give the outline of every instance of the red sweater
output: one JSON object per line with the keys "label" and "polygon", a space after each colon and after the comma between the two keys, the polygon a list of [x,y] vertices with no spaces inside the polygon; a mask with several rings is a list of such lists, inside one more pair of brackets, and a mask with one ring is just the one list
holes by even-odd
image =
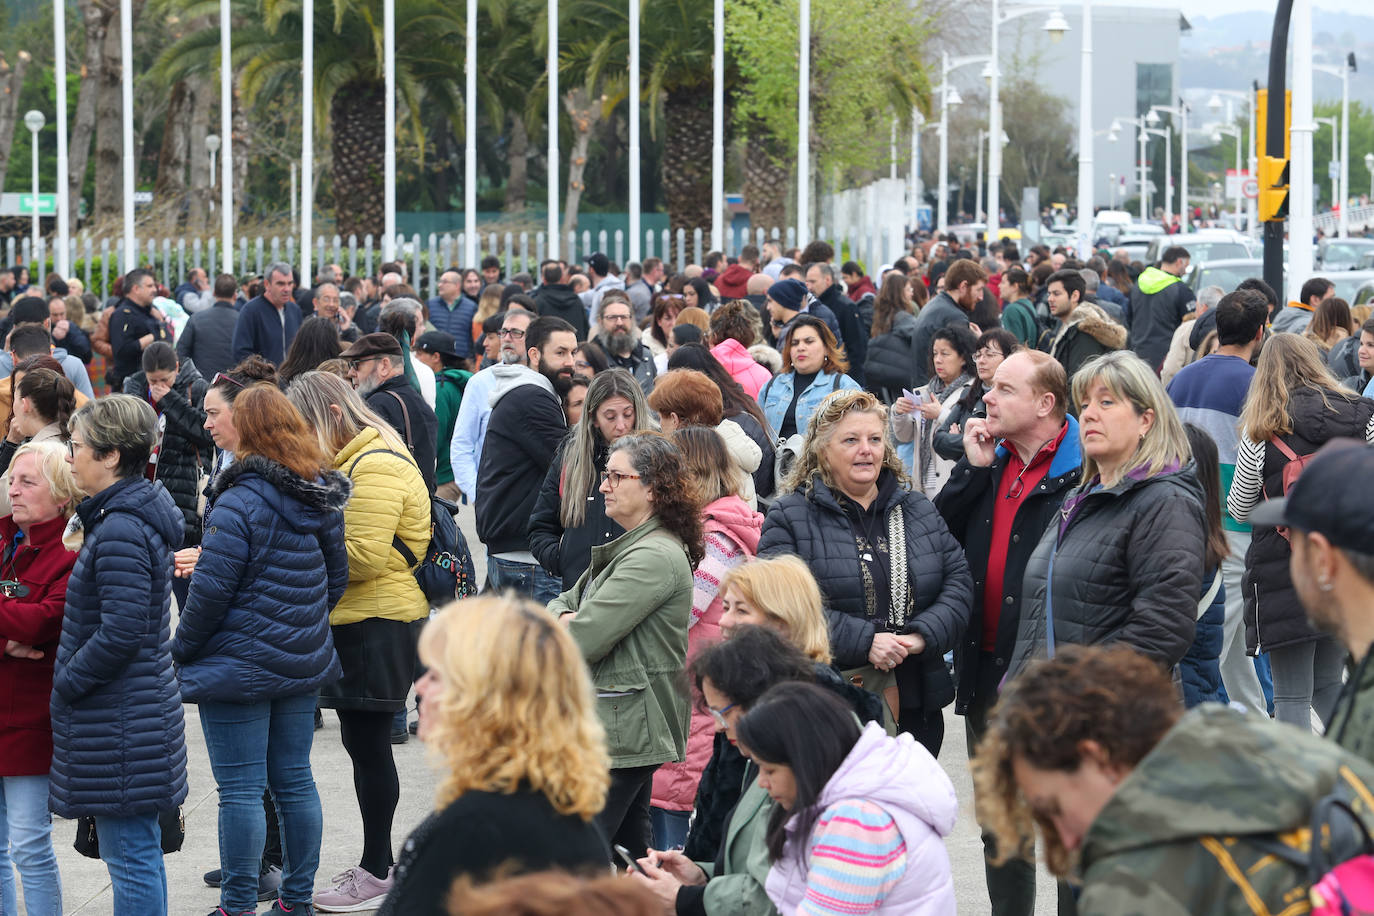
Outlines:
{"label": "red sweater", "polygon": [[7,597],[0,593],[0,638],[32,646],[44,652],[40,660],[19,659],[0,653],[0,696],[10,698],[0,705],[0,777],[48,774],[53,751],[49,706],[52,689],[54,660],[62,626],[68,578],[78,556],[60,543],[67,520],[62,516],[31,528],[28,538],[15,539],[19,531],[11,516],[0,517],[0,579],[17,580],[30,591],[26,596]]}

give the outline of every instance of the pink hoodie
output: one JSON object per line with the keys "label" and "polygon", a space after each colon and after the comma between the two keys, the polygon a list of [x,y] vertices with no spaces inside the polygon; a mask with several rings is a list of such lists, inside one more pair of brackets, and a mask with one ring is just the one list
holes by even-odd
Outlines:
{"label": "pink hoodie", "polygon": [[729,338],[710,349],[712,354],[735,380],[739,382],[751,398],[757,399],[759,392],[772,377],[771,373],[765,368],[757,363],[739,341]]}
{"label": "pink hoodie", "polygon": [[[719,641],[722,608],[719,592],[720,579],[729,571],[756,555],[764,515],[754,511],[738,496],[730,495],[708,504],[703,511],[706,552],[695,573],[687,659],[689,663],[702,648]],[[712,751],[714,728],[711,716],[693,706],[684,763],[665,763],[654,774],[651,805],[667,810],[690,812],[693,808],[698,782]]]}

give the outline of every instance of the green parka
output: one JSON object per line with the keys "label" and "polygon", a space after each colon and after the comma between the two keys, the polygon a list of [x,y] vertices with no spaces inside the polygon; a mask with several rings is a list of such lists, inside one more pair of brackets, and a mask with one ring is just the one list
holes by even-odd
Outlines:
{"label": "green parka", "polygon": [[646,766],[683,759],[690,712],[688,695],[683,688],[682,674],[686,658],[693,583],[692,570],[683,543],[654,517],[609,543],[591,548],[591,565],[571,589],[562,593],[547,606],[554,615],[575,614],[568,629],[589,665],[597,696],[598,712],[605,729],[613,768]]}

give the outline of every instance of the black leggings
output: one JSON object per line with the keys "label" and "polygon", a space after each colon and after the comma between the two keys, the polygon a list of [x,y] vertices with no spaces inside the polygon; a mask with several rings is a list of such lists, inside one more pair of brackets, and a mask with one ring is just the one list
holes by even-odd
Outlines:
{"label": "black leggings", "polygon": [[391,726],[394,712],[339,709],[338,714],[343,745],[353,763],[354,783],[362,820],[364,843],[360,866],[378,879],[385,880],[394,862],[390,840],[394,815],[399,799],[399,783],[390,741]]}

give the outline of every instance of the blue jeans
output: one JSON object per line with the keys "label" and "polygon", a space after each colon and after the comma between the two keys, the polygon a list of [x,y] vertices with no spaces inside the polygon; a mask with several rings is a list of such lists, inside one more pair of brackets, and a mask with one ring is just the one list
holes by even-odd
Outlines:
{"label": "blue jeans", "polygon": [[321,805],[310,764],[317,694],[313,693],[251,704],[201,702],[200,718],[219,795],[219,846],[222,871],[221,906],[230,914],[256,912],[259,868],[266,837],[266,820],[262,803],[263,787],[270,786],[278,812],[282,837],[283,873],[280,898],[289,904],[310,902],[323,838]]}
{"label": "blue jeans", "polygon": [[652,848],[659,850],[681,849],[685,843],[691,816],[691,811],[675,811],[651,806],[650,811],[652,837]]}
{"label": "blue jeans", "polygon": [[47,806],[49,782],[45,775],[0,777],[0,914],[18,914],[14,873],[16,867],[23,884],[26,912],[32,916],[62,916],[61,884],[58,866],[51,839],[51,820]]}
{"label": "blue jeans", "polygon": [[563,591],[560,577],[551,576],[538,564],[527,564],[494,557],[488,557],[487,564],[488,591],[498,592],[509,589],[520,595],[532,598],[542,604],[547,604]]}
{"label": "blue jeans", "polygon": [[113,916],[165,916],[168,911],[167,883],[161,846],[161,833],[157,811],[131,816],[96,816],[95,821],[101,858],[106,864],[112,882]]}

